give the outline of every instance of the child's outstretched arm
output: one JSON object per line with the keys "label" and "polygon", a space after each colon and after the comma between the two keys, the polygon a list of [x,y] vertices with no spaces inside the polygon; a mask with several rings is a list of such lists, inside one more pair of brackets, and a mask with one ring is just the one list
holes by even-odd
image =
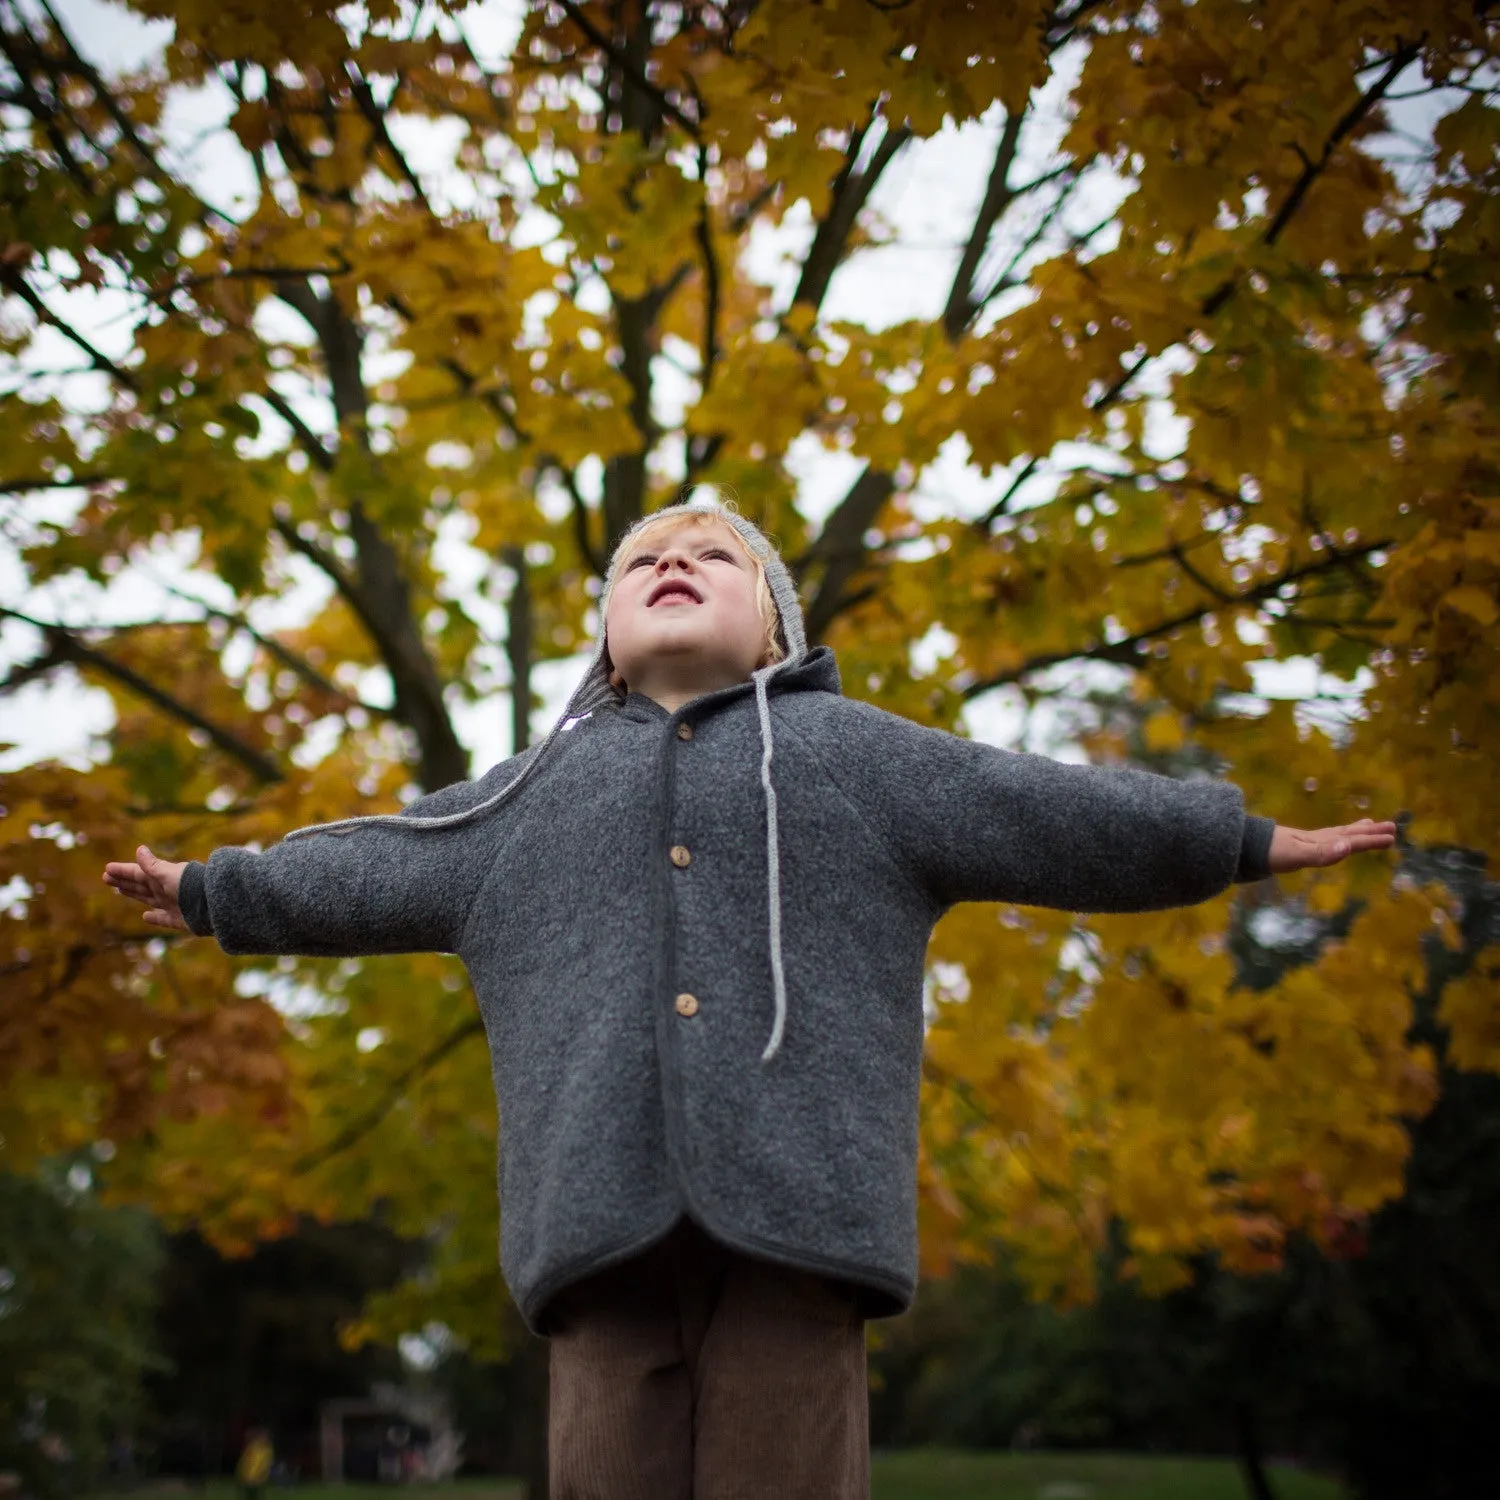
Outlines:
{"label": "child's outstretched arm", "polygon": [[[147,924],[214,937],[227,953],[326,956],[456,950],[474,893],[495,855],[494,821],[482,815],[472,822],[441,830],[401,826],[401,821],[363,823],[338,833],[320,833],[277,844],[262,853],[235,847],[216,849],[205,863],[165,861],[142,845],[135,861],[107,864],[103,879],[121,894],[143,903]],[[475,804],[517,773],[519,757],[495,767],[481,781],[453,786],[419,800],[402,817],[438,817]]]}
{"label": "child's outstretched arm", "polygon": [[1246,815],[1241,790],[1225,780],[1182,780],[1137,770],[1061,763],[1042,756],[1014,753],[924,727],[863,704],[849,704],[867,732],[845,735],[837,756],[849,773],[843,788],[885,829],[899,861],[943,905],[966,900],[997,900],[1080,911],[1132,911],[1194,904],[1217,894],[1231,883],[1335,862],[1355,852],[1388,848],[1395,842],[1395,824],[1370,820],[1308,832]]}

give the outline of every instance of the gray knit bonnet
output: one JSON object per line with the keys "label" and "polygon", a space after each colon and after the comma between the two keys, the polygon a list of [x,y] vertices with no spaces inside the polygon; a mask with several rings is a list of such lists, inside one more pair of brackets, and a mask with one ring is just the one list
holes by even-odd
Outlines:
{"label": "gray knit bonnet", "polygon": [[[792,577],[768,538],[741,514],[699,493],[671,508],[676,511],[710,517],[730,525],[761,564],[775,604],[786,649],[785,658],[752,673],[762,743],[761,780],[765,796],[769,951],[775,1007],[774,1024],[761,1060],[768,1061],[778,1052],[785,1029],[787,1003],[782,954],[777,800],[771,773],[773,742],[767,685],[773,676],[803,659],[807,653],[803,614]],[[546,755],[561,732],[601,708],[620,704],[623,696],[610,681],[605,622],[618,565],[637,530],[662,516],[660,511],[635,523],[622,537],[611,558],[599,602],[599,631],[587,668],[560,715],[516,776],[491,797],[463,811],[441,816],[391,814],[347,819],[300,828],[285,835],[286,841],[322,833],[345,833],[371,824],[423,831],[461,825],[507,801],[519,790]]]}

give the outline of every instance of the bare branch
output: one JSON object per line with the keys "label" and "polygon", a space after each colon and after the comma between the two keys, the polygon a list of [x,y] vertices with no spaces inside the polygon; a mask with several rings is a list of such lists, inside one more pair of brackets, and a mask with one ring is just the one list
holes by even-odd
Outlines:
{"label": "bare branch", "polygon": [[[1078,188],[1081,181],[1081,172],[1066,170],[1056,175],[1068,178],[1062,189],[1048,206],[1032,231],[1025,237],[1003,269],[988,288],[973,298],[975,316],[996,297],[1003,292],[1024,284],[1024,277],[1019,274],[1019,266],[1051,228]],[[1089,229],[1070,236],[1069,249],[1075,254],[1116,219],[1112,213]],[[1035,187],[1054,175],[1048,174],[1046,179],[1038,179]]]}
{"label": "bare branch", "polygon": [[155,584],[172,595],[203,610],[206,619],[217,619],[248,636],[275,660],[298,676],[313,689],[352,707],[358,707],[373,715],[388,717],[390,710],[364,703],[351,695],[320,672],[304,657],[277,639],[258,630],[243,612],[221,609],[160,577],[154,577]]}
{"label": "bare branch", "polygon": [[351,274],[354,268],[346,261],[328,265],[292,266],[251,265],[205,274],[185,275],[145,293],[147,300],[157,304],[167,303],[178,291],[191,291],[225,281],[246,280],[264,280],[275,283],[314,276],[334,279]]}
{"label": "bare branch", "polygon": [[272,525],[289,545],[323,571],[369,635],[391,678],[394,700],[393,716],[410,727],[416,736],[420,754],[418,781],[429,792],[466,778],[469,758],[456,736],[443,697],[442,684],[412,616],[410,590],[397,555],[357,501],[350,507],[350,531],[355,544],[357,570],[352,576],[342,563],[317,542],[302,535],[287,516],[276,516]]}
{"label": "bare branch", "polygon": [[317,337],[331,384],[336,416],[341,425],[348,420],[363,425],[368,405],[361,369],[363,335],[356,321],[348,315],[334,297],[318,295],[306,280],[281,280],[276,283],[276,294],[302,316]]}
{"label": "bare branch", "polygon": [[998,518],[1007,512],[1023,485],[1033,476],[1040,464],[1039,456],[1034,455],[1029,457],[1002,494],[978,522],[977,528],[987,532]]}
{"label": "bare branch", "polygon": [[[712,382],[718,355],[718,329],[720,294],[719,266],[713,244],[710,208],[706,177],[708,163],[706,150],[700,146],[698,155],[700,184],[702,189],[696,235],[703,263],[704,299],[700,385],[701,394],[707,395]],[[689,482],[713,461],[724,441],[722,433],[698,435],[689,440],[686,478]]]}

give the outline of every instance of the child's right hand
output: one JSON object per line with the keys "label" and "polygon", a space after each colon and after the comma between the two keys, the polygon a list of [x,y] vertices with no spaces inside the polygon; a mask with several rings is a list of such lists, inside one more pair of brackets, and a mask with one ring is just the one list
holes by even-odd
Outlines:
{"label": "child's right hand", "polygon": [[112,862],[106,865],[102,879],[116,891],[146,905],[144,920],[151,925],[189,931],[178,904],[178,890],[185,863],[171,863],[156,856],[143,844],[136,850],[138,863]]}

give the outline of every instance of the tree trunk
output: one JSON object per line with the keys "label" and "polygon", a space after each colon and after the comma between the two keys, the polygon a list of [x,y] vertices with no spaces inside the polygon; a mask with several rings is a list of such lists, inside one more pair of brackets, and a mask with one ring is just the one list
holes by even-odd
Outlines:
{"label": "tree trunk", "polygon": [[1250,1500],[1279,1500],[1265,1469],[1263,1452],[1253,1411],[1248,1404],[1242,1404],[1236,1409],[1235,1420],[1239,1464]]}
{"label": "tree trunk", "polygon": [[523,1479],[525,1500],[547,1500],[549,1493],[548,1470],[548,1342],[527,1332],[520,1356],[523,1411],[522,1424],[525,1441]]}
{"label": "tree trunk", "polygon": [[507,608],[508,622],[507,654],[511,673],[512,721],[512,754],[519,754],[530,746],[530,731],[532,635],[532,606],[528,566],[523,548],[516,546],[502,548],[502,560],[515,574],[515,581]]}

